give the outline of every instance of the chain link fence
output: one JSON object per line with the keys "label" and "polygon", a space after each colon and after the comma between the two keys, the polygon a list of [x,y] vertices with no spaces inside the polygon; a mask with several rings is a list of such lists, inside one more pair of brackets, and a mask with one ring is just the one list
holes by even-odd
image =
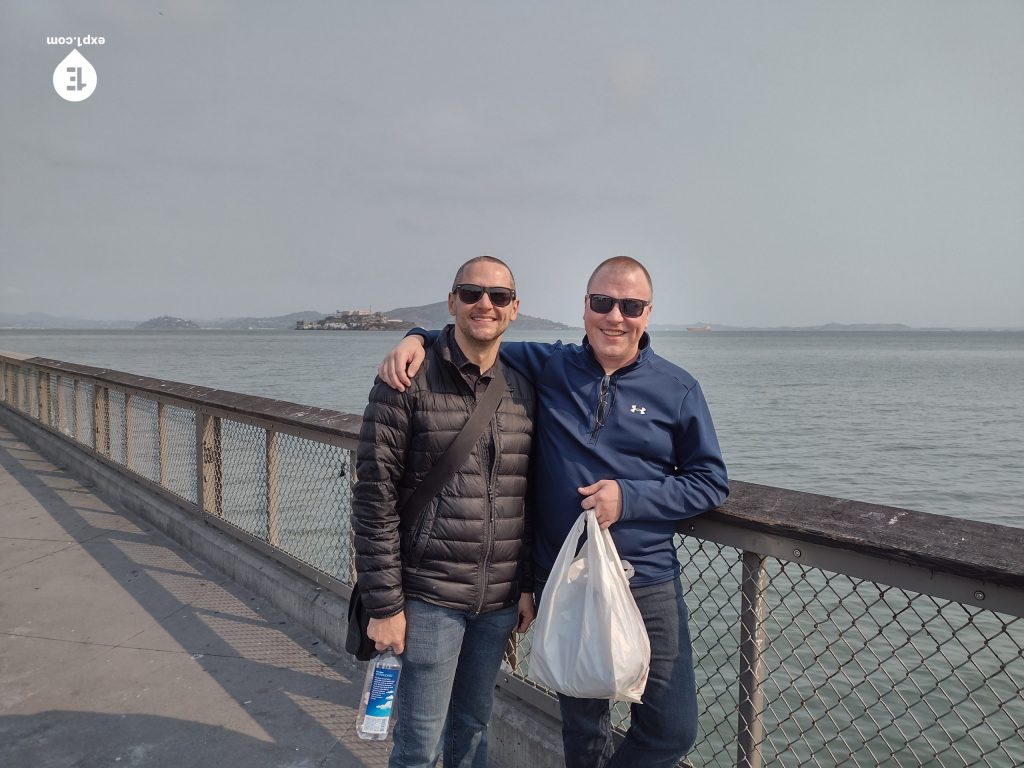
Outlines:
{"label": "chain link fence", "polygon": [[[949,599],[941,590],[909,589],[886,571],[866,579],[829,562],[808,563],[763,552],[758,537],[734,532],[727,543],[699,530],[676,539],[687,593],[701,716],[699,739],[686,765],[708,767],[778,765],[787,767],[951,766],[1024,767],[1024,589],[1010,586],[999,610],[979,606],[985,596],[978,588],[974,601]],[[66,437],[248,542],[257,545],[345,596],[354,576],[349,516],[355,435],[275,420],[264,411],[247,413],[156,393],[159,387],[136,387],[0,355],[2,404]],[[527,680],[532,632],[508,648],[505,681],[511,692],[552,712],[550,694]],[[629,726],[630,706],[620,703],[613,706],[612,723],[620,732]]]}
{"label": "chain link fence", "polygon": [[759,734],[751,742],[758,759],[737,760],[738,713],[743,703],[741,676],[741,594],[745,578],[741,550],[683,536],[679,545],[687,581],[701,717],[701,736],[688,761],[694,766],[772,765],[791,766],[923,766],[1024,766],[1024,620],[1018,615],[997,612],[819,568],[770,557],[761,559],[761,581],[757,588],[764,644],[760,651],[760,692],[752,707]]}
{"label": "chain link fence", "polygon": [[49,369],[2,356],[3,404],[46,426],[162,492],[202,513],[248,542],[261,542],[270,550],[327,578],[324,583],[336,582],[345,596],[354,576],[349,513],[353,472],[350,453],[355,440],[321,435],[305,428],[290,432],[287,425],[268,422],[265,416],[234,414],[148,391],[65,371]]}

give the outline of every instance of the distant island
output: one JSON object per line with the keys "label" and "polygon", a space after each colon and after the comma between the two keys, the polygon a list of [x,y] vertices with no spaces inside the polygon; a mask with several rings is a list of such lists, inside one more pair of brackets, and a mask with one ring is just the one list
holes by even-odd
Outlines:
{"label": "distant island", "polygon": [[[420,306],[400,308],[384,312],[373,312],[369,310],[337,310],[334,314],[315,321],[303,320],[296,321],[295,326],[296,330],[407,330],[415,326],[430,328],[440,328],[453,321],[448,312],[447,301]],[[520,314],[514,322],[514,328],[521,330],[562,330],[570,327],[563,324],[541,318]]]}
{"label": "distant island", "polygon": [[168,316],[162,316],[142,322],[135,326],[135,330],[199,330],[200,326],[196,323],[192,321],[176,317]]}
{"label": "distant island", "polygon": [[[449,314],[446,300],[425,305],[393,309],[383,313],[388,317],[411,323],[416,326],[432,329],[438,329],[453,321]],[[565,324],[541,318],[520,313],[511,326],[514,330],[564,330],[572,327]]]}
{"label": "distant island", "polygon": [[413,327],[412,323],[403,320],[390,317],[384,313],[365,310],[338,310],[333,314],[316,321],[301,320],[295,322],[295,330],[355,330],[359,331],[380,330],[407,330]]}

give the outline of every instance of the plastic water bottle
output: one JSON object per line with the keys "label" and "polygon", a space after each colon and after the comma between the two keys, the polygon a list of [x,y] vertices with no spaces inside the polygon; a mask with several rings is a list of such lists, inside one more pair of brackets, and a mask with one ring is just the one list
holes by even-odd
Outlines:
{"label": "plastic water bottle", "polygon": [[372,660],[368,665],[357,722],[357,735],[363,740],[383,740],[387,738],[389,726],[402,665],[402,659],[389,649]]}

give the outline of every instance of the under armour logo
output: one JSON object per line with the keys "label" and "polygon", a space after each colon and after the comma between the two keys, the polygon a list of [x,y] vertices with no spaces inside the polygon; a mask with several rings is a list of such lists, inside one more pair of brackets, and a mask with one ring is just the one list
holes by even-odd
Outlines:
{"label": "under armour logo", "polygon": [[630,413],[639,413],[643,416],[646,412],[646,407],[640,407],[634,404],[630,407]]}

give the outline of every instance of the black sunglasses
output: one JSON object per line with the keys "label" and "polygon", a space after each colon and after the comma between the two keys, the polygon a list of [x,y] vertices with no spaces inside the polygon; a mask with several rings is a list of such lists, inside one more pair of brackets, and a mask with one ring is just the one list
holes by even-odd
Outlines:
{"label": "black sunglasses", "polygon": [[641,316],[645,308],[650,305],[650,301],[633,298],[615,298],[601,294],[588,294],[590,310],[600,314],[608,314],[617,303],[622,315],[628,318],[637,318]]}
{"label": "black sunglasses", "polygon": [[516,298],[516,290],[504,287],[485,287],[474,284],[458,284],[453,287],[453,292],[458,296],[459,300],[468,305],[475,304],[481,300],[486,291],[492,304],[496,307],[506,307]]}

